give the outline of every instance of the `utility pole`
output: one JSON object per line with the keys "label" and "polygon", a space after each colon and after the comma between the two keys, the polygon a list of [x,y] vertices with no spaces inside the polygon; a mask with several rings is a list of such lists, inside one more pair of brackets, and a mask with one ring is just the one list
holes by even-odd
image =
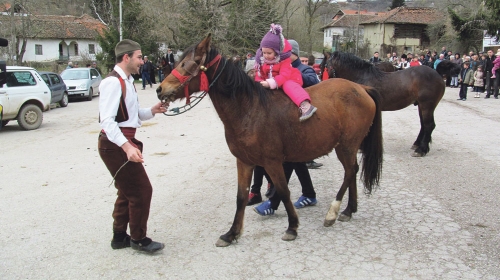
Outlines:
{"label": "utility pole", "polygon": [[358,19],[356,29],[356,37],[355,50],[355,54],[358,55],[358,51],[359,37],[359,33],[360,15],[360,10],[361,4],[365,3],[365,1],[363,0],[359,0],[355,1],[352,1],[358,4]]}
{"label": "utility pole", "polygon": [[119,0],[119,31],[120,41],[124,40],[123,39],[122,24],[122,0]]}

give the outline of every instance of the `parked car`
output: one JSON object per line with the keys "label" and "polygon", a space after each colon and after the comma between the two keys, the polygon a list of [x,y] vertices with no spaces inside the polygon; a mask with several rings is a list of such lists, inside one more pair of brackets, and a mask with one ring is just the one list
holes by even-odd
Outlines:
{"label": "parked car", "polygon": [[317,58],[316,57],[315,62],[312,66],[318,76],[320,73],[320,64],[322,63],[323,59],[324,58]]}
{"label": "parked car", "polygon": [[101,76],[97,70],[93,68],[72,68],[64,70],[61,74],[62,78],[67,87],[68,94],[70,98],[85,98],[90,102],[95,94],[99,95],[99,86],[102,80]]}
{"label": "parked car", "polygon": [[51,103],[58,103],[62,107],[67,107],[69,99],[68,95],[67,86],[59,75],[55,73],[51,72],[39,72],[39,73],[51,91]]}
{"label": "parked car", "polygon": [[49,110],[50,106],[51,95],[50,90],[39,74],[34,68],[17,66],[6,66],[6,83],[0,89],[0,103],[3,107],[3,113],[1,125],[4,126],[11,120],[17,119],[19,125],[22,129],[27,130],[37,129],[41,125],[43,118],[43,111]]}

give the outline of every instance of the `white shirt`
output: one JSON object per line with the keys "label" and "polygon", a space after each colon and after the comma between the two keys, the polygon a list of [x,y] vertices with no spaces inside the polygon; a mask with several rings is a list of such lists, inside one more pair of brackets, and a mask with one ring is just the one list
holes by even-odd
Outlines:
{"label": "white shirt", "polygon": [[114,70],[121,76],[125,83],[126,89],[126,96],[125,101],[129,118],[127,121],[119,123],[115,121],[116,114],[118,109],[122,92],[121,85],[119,79],[115,77],[108,77],[103,80],[99,87],[100,95],[99,99],[100,125],[105,132],[108,139],[112,142],[121,147],[127,140],[121,131],[119,127],[128,127],[137,128],[141,127],[142,121],[150,119],[154,117],[151,111],[151,108],[140,108],[138,99],[138,95],[133,84],[134,80],[132,76],[127,77],[122,69],[117,65],[115,65]]}
{"label": "white shirt", "polygon": [[410,63],[406,61],[403,62],[403,61],[399,63],[398,68],[403,69],[409,68],[410,67]]}

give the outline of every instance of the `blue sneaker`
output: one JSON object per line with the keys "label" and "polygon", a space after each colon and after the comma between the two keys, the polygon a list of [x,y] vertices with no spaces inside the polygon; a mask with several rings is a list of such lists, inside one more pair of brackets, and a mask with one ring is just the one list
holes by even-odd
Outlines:
{"label": "blue sneaker", "polygon": [[260,205],[253,208],[255,212],[262,216],[273,215],[274,215],[275,211],[275,210],[271,208],[271,202],[268,200],[260,204]]}
{"label": "blue sneaker", "polygon": [[298,208],[296,209],[302,208],[306,206],[312,206],[317,204],[317,199],[315,198],[310,198],[303,196],[301,196],[294,204],[295,208]]}

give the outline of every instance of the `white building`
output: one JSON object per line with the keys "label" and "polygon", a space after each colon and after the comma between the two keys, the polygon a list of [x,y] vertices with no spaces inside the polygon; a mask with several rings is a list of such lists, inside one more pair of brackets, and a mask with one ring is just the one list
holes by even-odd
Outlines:
{"label": "white building", "polygon": [[102,34],[107,27],[101,22],[88,15],[76,16],[31,15],[17,14],[13,17],[4,14],[0,16],[0,21],[3,26],[10,25],[13,18],[16,22],[17,27],[17,36],[13,36],[2,32],[4,37],[9,40],[9,45],[14,51],[16,48],[16,44],[20,44],[17,48],[21,48],[23,34],[21,26],[28,22],[31,26],[29,30],[24,32],[24,37],[27,37],[26,48],[23,57],[23,61],[28,62],[61,61],[71,61],[94,60],[96,55],[102,51],[96,39],[98,35]]}
{"label": "white building", "polygon": [[363,44],[363,26],[358,24],[364,21],[372,18],[384,13],[376,12],[371,12],[364,10],[339,10],[333,17],[331,22],[320,29],[324,32],[324,40],[323,47],[330,49],[334,44],[334,37],[337,41],[336,44],[348,44],[352,42],[354,46],[357,38],[359,46]]}

